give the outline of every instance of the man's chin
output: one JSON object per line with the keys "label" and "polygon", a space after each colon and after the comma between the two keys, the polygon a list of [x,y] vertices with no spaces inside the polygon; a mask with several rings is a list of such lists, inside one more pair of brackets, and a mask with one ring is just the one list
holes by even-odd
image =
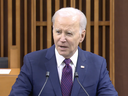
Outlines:
{"label": "man's chin", "polygon": [[68,57],[66,56],[68,55],[62,52],[59,53],[59,54],[64,57]]}
{"label": "man's chin", "polygon": [[70,56],[66,54],[62,53],[58,53],[65,58],[70,58]]}

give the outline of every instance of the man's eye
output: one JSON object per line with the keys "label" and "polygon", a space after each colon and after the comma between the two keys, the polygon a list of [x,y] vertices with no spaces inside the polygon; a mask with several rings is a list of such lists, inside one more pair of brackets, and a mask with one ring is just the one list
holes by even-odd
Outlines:
{"label": "man's eye", "polygon": [[59,34],[62,32],[59,31],[55,31]]}
{"label": "man's eye", "polygon": [[72,33],[67,33],[67,35],[72,35]]}

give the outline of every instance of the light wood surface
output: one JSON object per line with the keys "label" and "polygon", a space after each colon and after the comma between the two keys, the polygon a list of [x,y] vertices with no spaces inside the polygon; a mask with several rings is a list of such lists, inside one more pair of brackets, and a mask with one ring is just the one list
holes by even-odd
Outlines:
{"label": "light wood surface", "polygon": [[12,68],[10,74],[0,74],[0,96],[8,96],[11,90],[12,86],[14,83],[17,77],[20,72],[20,69],[18,68]]}
{"label": "light wood surface", "polygon": [[52,32],[51,28],[52,30],[51,25],[52,25],[51,20],[51,10],[52,12],[51,7],[52,9],[51,3],[52,1],[51,0],[47,0],[47,48],[51,47],[52,43],[52,38],[51,40],[52,35],[51,30]]}
{"label": "light wood surface", "polygon": [[99,54],[99,0],[94,0],[94,52],[95,54]]}

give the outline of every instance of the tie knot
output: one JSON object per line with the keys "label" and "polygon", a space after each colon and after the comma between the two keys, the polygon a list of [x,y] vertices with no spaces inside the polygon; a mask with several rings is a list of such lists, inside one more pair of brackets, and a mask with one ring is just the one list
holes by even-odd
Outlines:
{"label": "tie knot", "polygon": [[72,61],[69,59],[65,59],[64,62],[66,65],[70,63]]}

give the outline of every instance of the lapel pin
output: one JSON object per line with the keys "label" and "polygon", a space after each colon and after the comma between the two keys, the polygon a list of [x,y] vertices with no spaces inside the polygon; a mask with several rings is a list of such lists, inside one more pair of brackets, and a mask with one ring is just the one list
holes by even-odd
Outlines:
{"label": "lapel pin", "polygon": [[85,66],[81,66],[81,68],[85,68]]}

